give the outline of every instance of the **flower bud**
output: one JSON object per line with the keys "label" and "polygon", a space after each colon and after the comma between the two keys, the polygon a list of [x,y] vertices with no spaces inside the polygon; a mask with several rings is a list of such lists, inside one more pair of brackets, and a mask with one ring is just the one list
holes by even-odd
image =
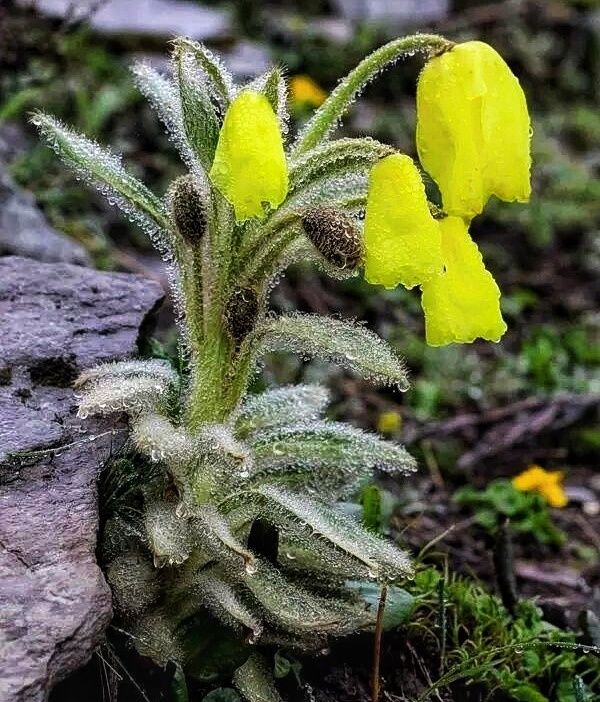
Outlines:
{"label": "flower bud", "polygon": [[176,179],[170,188],[170,196],[172,215],[178,231],[187,243],[194,245],[200,242],[206,229],[207,224],[206,209],[203,198],[191,175],[185,175]]}
{"label": "flower bud", "polygon": [[259,299],[256,291],[250,288],[238,288],[233,291],[228,301],[224,314],[224,320],[227,331],[230,335],[239,345],[245,338],[253,329],[257,320],[259,311]]}
{"label": "flower bud", "polygon": [[318,251],[328,262],[341,269],[354,269],[360,262],[362,255],[362,242],[359,229],[352,218],[339,210],[331,207],[309,209],[302,215],[302,222],[305,234]]}

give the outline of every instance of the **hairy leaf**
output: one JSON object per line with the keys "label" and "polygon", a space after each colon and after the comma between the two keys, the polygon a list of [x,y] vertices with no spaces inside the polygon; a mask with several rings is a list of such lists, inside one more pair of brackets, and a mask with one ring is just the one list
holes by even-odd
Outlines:
{"label": "hairy leaf", "polygon": [[175,82],[171,79],[164,76],[147,64],[141,62],[133,65],[132,70],[139,90],[146,97],[164,125],[171,140],[179,152],[184,163],[192,170],[197,166],[197,160],[194,151],[188,141],[185,130],[179,90]]}
{"label": "hairy leaf", "polygon": [[144,515],[144,522],[149,541],[149,546],[157,566],[172,565],[179,565],[187,559],[191,551],[193,543],[191,532],[184,516],[179,516],[176,504],[160,500],[148,502],[145,508]]}
{"label": "hairy leaf", "polygon": [[104,363],[84,371],[75,382],[74,387],[78,388],[94,382],[109,379],[117,382],[121,380],[142,376],[156,379],[158,383],[176,385],[178,381],[178,376],[173,367],[168,361],[160,359],[121,361]]}
{"label": "hairy leaf", "polygon": [[409,386],[407,371],[403,362],[392,349],[378,336],[364,327],[351,322],[314,315],[296,314],[268,319],[258,330],[255,342],[256,351],[263,354],[270,351],[283,350],[301,354],[306,357],[320,357],[336,363],[374,382],[384,385],[392,385],[405,392]]}
{"label": "hairy leaf", "polygon": [[330,400],[328,390],[322,386],[316,385],[298,385],[278,388],[266,391],[256,395],[248,396],[234,418],[235,434],[242,438],[254,432],[297,422],[314,420],[321,416]]}
{"label": "hairy leaf", "polygon": [[244,664],[237,669],[234,674],[233,679],[234,684],[246,699],[250,702],[283,702],[273,683],[272,676],[268,670],[265,660],[260,654],[253,653]]}
{"label": "hairy leaf", "polygon": [[290,180],[289,193],[293,194],[306,185],[324,177],[338,176],[348,173],[364,174],[380,159],[395,152],[394,148],[368,137],[362,138],[344,138],[323,144],[309,151],[291,163],[289,176]]}
{"label": "hairy leaf", "polygon": [[257,559],[255,571],[245,574],[243,582],[265,610],[267,618],[289,631],[302,632],[320,631],[340,634],[349,632],[360,626],[361,622],[356,620],[355,612],[342,601],[330,601],[323,597],[318,596],[290,581],[279,571],[262,559]]}
{"label": "hairy leaf", "polygon": [[223,113],[226,109],[234,93],[234,88],[231,75],[224,66],[222,62],[208,49],[204,45],[186,38],[179,38],[174,41],[176,55],[180,51],[188,51],[192,53],[198,66],[205,73],[207,80],[207,84],[211,92],[213,98],[220,106]]}
{"label": "hairy leaf", "polygon": [[404,447],[342,423],[313,421],[262,431],[250,440],[255,460],[254,472],[250,483],[257,484],[263,482],[276,483],[309,490],[332,497],[348,497],[377,468],[392,474],[406,474],[416,470],[416,462]]}
{"label": "hairy leaf", "polygon": [[275,486],[262,486],[256,490],[266,499],[266,510],[282,511],[283,515],[295,519],[299,525],[303,525],[310,536],[316,536],[330,542],[334,546],[365,565],[370,573],[369,577],[390,580],[405,577],[412,571],[408,555],[395,545],[366,530],[355,520],[335,508],[306,496],[302,496]]}
{"label": "hairy leaf", "polygon": [[171,386],[170,380],[148,375],[135,375],[130,377],[118,378],[118,382],[110,376],[102,378],[85,388],[79,403],[78,415],[82,418],[95,414],[104,415],[116,412],[126,412],[133,416],[137,416],[167,408]]}
{"label": "hairy leaf", "polygon": [[260,636],[263,628],[262,623],[253,612],[251,612],[234,587],[223,579],[223,574],[214,568],[201,573],[194,583],[199,593],[203,603],[219,620],[230,626],[242,627],[251,631],[254,641]]}
{"label": "hairy leaf", "polygon": [[122,165],[120,158],[87,138],[70,130],[53,117],[38,112],[32,120],[48,144],[78,176],[95,185],[111,204],[116,204],[149,235],[156,247],[163,253],[169,250],[165,231],[169,225],[168,213],[163,202],[139,181],[127,172]]}
{"label": "hairy leaf", "polygon": [[184,130],[189,143],[206,172],[210,171],[219,134],[220,125],[211,100],[210,90],[203,74],[199,69],[192,53],[183,49],[175,53],[175,63],[174,67],[180,93]]}
{"label": "hairy leaf", "polygon": [[255,564],[255,557],[236,537],[232,532],[228,523],[213,505],[204,505],[193,511],[192,526],[202,548],[222,562],[229,562],[235,569],[242,563],[247,571],[253,571]]}

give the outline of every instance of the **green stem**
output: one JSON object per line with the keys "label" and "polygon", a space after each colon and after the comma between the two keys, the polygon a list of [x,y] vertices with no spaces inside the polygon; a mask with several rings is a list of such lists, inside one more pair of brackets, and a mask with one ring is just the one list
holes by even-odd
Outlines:
{"label": "green stem", "polygon": [[453,43],[441,36],[432,34],[416,34],[391,41],[373,52],[362,61],[342,80],[316,112],[300,134],[292,150],[291,156],[294,158],[314,147],[326,137],[339,121],[357,95],[382,69],[400,59],[421,53],[428,57],[451,48]]}

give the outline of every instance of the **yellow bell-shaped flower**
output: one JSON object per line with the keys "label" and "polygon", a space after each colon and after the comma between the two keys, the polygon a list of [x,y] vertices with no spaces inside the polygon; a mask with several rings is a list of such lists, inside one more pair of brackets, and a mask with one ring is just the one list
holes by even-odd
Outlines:
{"label": "yellow bell-shaped flower", "polygon": [[505,201],[527,201],[530,196],[530,123],[525,96],[518,80],[501,57],[491,46],[479,41],[469,41],[458,45],[427,62],[419,78],[417,89],[417,127],[416,138],[420,161],[437,184],[442,194],[444,210],[449,214],[470,219],[481,211],[491,194]]}
{"label": "yellow bell-shaped flower", "polygon": [[450,216],[438,221],[441,232],[445,271],[422,285],[422,305],[425,315],[426,341],[430,346],[441,346],[451,343],[469,343],[480,337],[497,343],[507,329],[500,310],[500,291],[493,277],[485,267],[478,248],[469,235],[467,224],[462,218]]}
{"label": "yellow bell-shaped flower", "polygon": [[364,251],[365,277],[368,282],[393,288],[400,284],[411,288],[441,273],[443,266],[440,230],[437,222],[430,213],[423,183],[418,170],[410,157],[400,154],[392,154],[379,161],[372,169],[370,174],[364,231]]}
{"label": "yellow bell-shaped flower", "polygon": [[247,90],[240,93],[229,106],[220,132],[210,176],[215,186],[234,207],[236,219],[240,221],[254,217],[263,217],[265,213],[264,202],[276,209],[285,198],[288,190],[288,172],[278,120],[267,98],[263,95],[254,91]]}

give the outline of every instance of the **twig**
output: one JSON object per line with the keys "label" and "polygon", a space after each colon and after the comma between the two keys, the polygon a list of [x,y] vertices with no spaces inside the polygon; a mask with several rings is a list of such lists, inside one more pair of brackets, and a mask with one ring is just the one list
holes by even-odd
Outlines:
{"label": "twig", "polygon": [[383,629],[383,618],[387,593],[387,585],[382,585],[379,601],[376,622],[374,643],[371,688],[372,692],[371,697],[371,702],[379,702],[380,692],[380,670],[381,648]]}

